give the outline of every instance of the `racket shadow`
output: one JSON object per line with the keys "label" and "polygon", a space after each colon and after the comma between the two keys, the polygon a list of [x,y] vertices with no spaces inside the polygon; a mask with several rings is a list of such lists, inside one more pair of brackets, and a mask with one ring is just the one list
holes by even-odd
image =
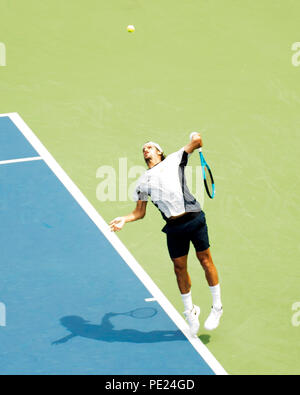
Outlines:
{"label": "racket shadow", "polygon": [[104,315],[100,324],[93,324],[79,316],[65,316],[60,319],[60,323],[69,333],[67,336],[52,342],[52,345],[57,345],[65,343],[76,337],[80,337],[98,341],[113,342],[145,343],[169,342],[172,341],[187,341],[187,340],[183,333],[179,330],[169,331],[159,330],[143,331],[129,328],[127,329],[115,329],[114,325],[111,321],[112,318],[123,314],[110,312]]}

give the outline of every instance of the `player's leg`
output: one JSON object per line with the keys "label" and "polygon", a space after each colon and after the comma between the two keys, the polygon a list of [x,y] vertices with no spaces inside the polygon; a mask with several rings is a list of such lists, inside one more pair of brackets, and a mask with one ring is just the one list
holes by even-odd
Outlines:
{"label": "player's leg", "polygon": [[196,226],[190,231],[191,236],[191,240],[194,246],[198,260],[199,260],[201,265],[204,270],[207,281],[209,286],[212,287],[217,286],[219,283],[218,274],[211,255],[210,248],[207,225],[206,222],[205,215],[202,211],[197,220]]}
{"label": "player's leg", "polygon": [[218,273],[213,261],[209,247],[207,250],[201,251],[196,252],[196,255],[205,273],[206,279],[208,283],[208,285],[212,287],[218,285],[219,283]]}
{"label": "player's leg", "polygon": [[217,270],[215,266],[211,255],[210,248],[207,225],[205,215],[202,211],[199,216],[197,226],[191,230],[191,240],[195,248],[197,257],[201,265],[204,270],[205,274],[212,296],[212,308],[211,313],[206,321],[204,325],[206,329],[211,330],[215,329],[219,324],[220,319],[223,313],[221,298],[221,292]]}
{"label": "player's leg", "polygon": [[207,330],[211,330],[216,329],[219,325],[220,319],[223,313],[221,298],[221,290],[217,270],[213,262],[213,261],[209,247],[207,250],[201,251],[196,252],[197,257],[201,265],[204,270],[205,274],[212,296],[212,308],[210,314],[205,323],[204,326]]}
{"label": "player's leg", "polygon": [[191,280],[187,270],[187,260],[190,244],[190,239],[186,238],[184,234],[177,232],[175,233],[171,232],[167,234],[167,244],[170,257],[173,262],[174,266],[174,270],[176,277],[178,286],[181,294],[188,294],[191,289]]}
{"label": "player's leg", "polygon": [[194,305],[192,301],[191,284],[191,280],[187,268],[187,255],[175,258],[172,258],[178,286],[180,291],[182,300],[184,305],[184,315],[189,325],[191,335],[196,336],[200,326],[199,321],[200,308]]}
{"label": "player's leg", "polygon": [[174,266],[174,270],[176,277],[177,283],[181,294],[184,295],[190,293],[191,289],[191,281],[187,268],[187,259],[188,255],[183,256],[175,258],[171,258],[173,262]]}
{"label": "player's leg", "polygon": [[200,326],[199,321],[200,308],[194,305],[192,301],[191,284],[191,280],[187,268],[187,262],[190,240],[182,234],[167,234],[167,241],[169,253],[174,265],[174,270],[176,277],[177,282],[181,295],[184,307],[184,315],[189,325],[191,334],[194,336],[196,336]]}

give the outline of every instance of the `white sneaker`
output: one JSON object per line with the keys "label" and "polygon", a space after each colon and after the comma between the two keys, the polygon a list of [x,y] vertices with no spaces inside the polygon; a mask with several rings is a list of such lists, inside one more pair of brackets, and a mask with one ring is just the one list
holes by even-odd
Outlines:
{"label": "white sneaker", "polygon": [[200,307],[194,305],[192,310],[186,311],[183,313],[190,328],[190,332],[192,336],[196,336],[198,332],[200,325],[199,323]]}
{"label": "white sneaker", "polygon": [[223,308],[219,309],[217,309],[214,307],[212,307],[210,314],[205,322],[204,327],[207,330],[212,330],[216,329],[219,325],[220,319],[223,313]]}

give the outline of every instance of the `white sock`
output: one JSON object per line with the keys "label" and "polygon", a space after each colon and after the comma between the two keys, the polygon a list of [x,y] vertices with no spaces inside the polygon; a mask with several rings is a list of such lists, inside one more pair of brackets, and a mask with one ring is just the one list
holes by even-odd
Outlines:
{"label": "white sock", "polygon": [[217,309],[221,309],[222,307],[221,297],[221,293],[220,284],[215,285],[217,286],[211,286],[209,287],[212,295],[213,301],[213,307]]}
{"label": "white sock", "polygon": [[181,294],[182,299],[184,306],[185,311],[191,311],[193,308],[192,298],[191,291],[189,293],[185,294]]}

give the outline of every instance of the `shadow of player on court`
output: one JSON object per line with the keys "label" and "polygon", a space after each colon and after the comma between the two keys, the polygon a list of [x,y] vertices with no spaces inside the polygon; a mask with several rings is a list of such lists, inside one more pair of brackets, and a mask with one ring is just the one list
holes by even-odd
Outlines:
{"label": "shadow of player on court", "polygon": [[61,325],[65,327],[70,333],[70,334],[53,342],[52,345],[57,345],[65,343],[76,337],[81,337],[99,341],[112,342],[150,343],[176,341],[185,341],[187,340],[183,333],[179,330],[173,331],[154,330],[147,332],[134,329],[122,329],[118,330],[114,328],[111,318],[121,314],[111,312],[104,315],[100,324],[101,325],[90,324],[90,321],[85,320],[81,317],[77,316],[66,316],[61,318],[60,321]]}

